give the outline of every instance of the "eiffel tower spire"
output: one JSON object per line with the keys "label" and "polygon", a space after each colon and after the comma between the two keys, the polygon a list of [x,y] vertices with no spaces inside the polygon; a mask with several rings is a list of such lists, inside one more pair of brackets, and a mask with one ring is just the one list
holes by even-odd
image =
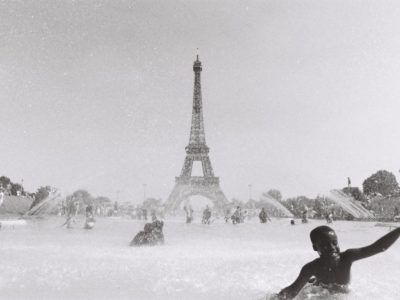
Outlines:
{"label": "eiffel tower spire", "polygon": [[192,114],[192,119],[189,146],[195,146],[200,144],[204,145],[206,144],[205,137],[204,125],[203,116],[202,102],[201,83],[201,77],[202,65],[199,59],[199,55],[197,53],[197,58],[193,65],[193,70],[195,74],[194,83],[193,103]]}
{"label": "eiffel tower spire", "polygon": [[[225,204],[229,203],[221,189],[219,183],[219,178],[214,176],[209,156],[209,148],[206,144],[204,126],[201,87],[201,78],[202,64],[197,53],[196,60],[193,65],[194,77],[194,91],[193,96],[192,119],[190,133],[189,144],[185,149],[186,155],[180,176],[175,178],[175,185],[173,190],[165,203],[165,211],[175,211],[179,206],[182,201],[187,201],[191,196],[200,195],[209,198],[214,204],[217,210],[222,210]],[[201,162],[203,172],[203,176],[192,176],[192,168],[195,161]]]}
{"label": "eiffel tower spire", "polygon": [[212,166],[208,156],[209,148],[206,144],[203,115],[201,84],[201,78],[202,64],[197,53],[196,60],[193,65],[194,77],[193,108],[192,106],[192,118],[189,142],[188,146],[185,148],[187,155],[181,173],[181,177],[190,177],[192,172],[193,162],[196,161],[201,161],[203,173],[204,177],[214,177]]}

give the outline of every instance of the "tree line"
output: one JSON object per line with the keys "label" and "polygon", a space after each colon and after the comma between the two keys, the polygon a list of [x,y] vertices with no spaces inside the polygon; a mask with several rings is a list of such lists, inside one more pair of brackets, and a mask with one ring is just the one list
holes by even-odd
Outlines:
{"label": "tree line", "polygon": [[[341,189],[345,193],[352,196],[356,200],[362,202],[366,207],[377,197],[390,198],[398,198],[394,203],[395,207],[400,206],[400,190],[399,185],[394,174],[385,170],[379,170],[364,180],[362,184],[362,190],[358,187],[353,187],[349,185]],[[322,216],[327,205],[325,198],[317,196],[314,200],[304,196],[300,196],[283,199],[281,192],[276,189],[270,189],[267,194],[278,201],[288,209],[296,216],[300,216],[306,207],[314,210],[316,214]],[[13,182],[7,176],[0,176],[0,188],[11,195],[19,195],[32,197],[33,201],[31,207],[33,207],[48,197],[51,192],[54,188],[50,186],[40,186],[35,193],[26,192],[21,184]],[[95,197],[91,195],[88,191],[80,189],[67,196],[67,200],[73,198],[85,205],[112,205],[112,201],[108,198],[103,196]],[[266,206],[265,202],[251,199],[246,203],[234,198],[231,204],[237,206],[241,206],[245,208],[260,208]],[[162,199],[147,198],[141,206],[151,210],[155,210],[162,207]],[[279,210],[272,211],[279,215]],[[275,210],[271,206],[269,210]]]}

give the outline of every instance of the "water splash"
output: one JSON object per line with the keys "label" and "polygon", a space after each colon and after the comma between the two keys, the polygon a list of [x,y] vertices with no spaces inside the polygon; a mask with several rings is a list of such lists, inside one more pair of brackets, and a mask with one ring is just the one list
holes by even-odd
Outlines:
{"label": "water splash", "polygon": [[283,212],[286,217],[293,217],[293,215],[288,209],[275,199],[271,196],[265,193],[264,193],[259,197],[261,198],[259,199],[272,205],[280,211]]}
{"label": "water splash", "polygon": [[24,216],[34,216],[41,215],[53,212],[55,209],[59,207],[64,198],[63,198],[61,193],[59,190],[53,189],[55,190],[50,191],[48,196],[43,200],[25,213]]}
{"label": "water splash", "polygon": [[357,203],[353,197],[347,194],[340,190],[331,190],[326,197],[328,199],[334,202],[344,209],[347,212],[356,218],[374,218],[373,214],[368,210],[358,203]]}

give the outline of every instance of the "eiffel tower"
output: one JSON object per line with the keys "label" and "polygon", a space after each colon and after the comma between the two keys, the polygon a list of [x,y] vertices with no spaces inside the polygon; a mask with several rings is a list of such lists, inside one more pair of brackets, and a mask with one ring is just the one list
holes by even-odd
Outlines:
{"label": "eiffel tower", "polygon": [[[202,66],[198,54],[195,63],[194,61],[193,70],[195,75],[194,86],[192,117],[189,145],[185,148],[186,156],[180,176],[175,178],[175,185],[173,190],[165,203],[165,210],[171,212],[176,211],[181,203],[187,201],[192,196],[200,195],[205,197],[212,201],[216,210],[221,211],[225,205],[229,203],[220,187],[219,178],[214,176],[209,156],[209,148],[206,144],[203,118],[201,86],[201,76]],[[202,166],[203,176],[192,176],[192,170],[194,161],[200,161]]]}

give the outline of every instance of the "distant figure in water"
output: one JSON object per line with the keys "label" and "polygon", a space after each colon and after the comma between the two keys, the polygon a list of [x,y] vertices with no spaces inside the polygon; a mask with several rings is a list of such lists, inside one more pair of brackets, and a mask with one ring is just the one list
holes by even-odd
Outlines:
{"label": "distant figure in water", "polygon": [[302,214],[302,223],[304,224],[308,223],[307,214],[307,210],[304,210]]}
{"label": "distant figure in water", "polygon": [[333,222],[333,217],[332,213],[326,213],[326,220],[328,224],[329,222],[329,224]]}
{"label": "distant figure in water", "polygon": [[2,205],[4,198],[4,192],[2,191],[0,191],[0,207]]}
{"label": "distant figure in water", "polygon": [[347,293],[350,280],[350,274],[352,263],[358,260],[366,258],[384,251],[390,247],[400,236],[400,227],[393,230],[372,244],[365,247],[349,249],[341,253],[335,231],[331,228],[327,226],[319,226],[311,231],[310,236],[314,251],[317,251],[320,257],[310,262],[303,266],[297,279],[289,286],[281,290],[279,294],[275,295],[275,299],[293,299],[306,284],[308,282],[321,287],[333,294],[338,293]]}
{"label": "distant figure in water", "polygon": [[243,223],[242,211],[241,210],[240,206],[237,206],[237,207],[235,211],[231,217],[233,225],[234,224]]}
{"label": "distant figure in water", "polygon": [[190,205],[188,206],[184,206],[184,208],[186,215],[186,223],[189,224],[192,222],[193,218],[193,210],[191,206]]}
{"label": "distant figure in water", "polygon": [[163,244],[164,242],[163,228],[164,222],[160,220],[157,220],[152,223],[152,232],[153,240],[154,244]]}
{"label": "distant figure in water", "polygon": [[93,207],[92,205],[88,205],[86,208],[85,212],[86,218],[85,222],[84,229],[93,229],[95,221],[93,211]]}
{"label": "distant figure in water", "polygon": [[295,220],[293,219],[291,219],[290,222],[291,225],[295,225]]}
{"label": "distant figure in water", "polygon": [[394,212],[394,214],[393,221],[397,222],[400,221],[400,216],[399,211],[397,207],[395,207]]}
{"label": "distant figure in water", "polygon": [[224,218],[226,223],[228,223],[229,220],[231,216],[230,213],[230,209],[227,209],[225,213],[225,217]]}
{"label": "distant figure in water", "polygon": [[259,218],[261,223],[265,223],[268,221],[266,220],[271,221],[267,214],[267,213],[264,208],[262,208],[259,214]]}
{"label": "distant figure in water", "polygon": [[210,224],[211,222],[211,210],[208,205],[207,205],[203,212],[202,223],[205,224]]}
{"label": "distant figure in water", "polygon": [[66,224],[66,228],[71,229],[72,227],[72,223],[75,222],[75,219],[74,219],[77,213],[78,205],[76,201],[75,203],[75,198],[73,197],[67,201],[66,212],[66,220],[64,224],[61,226],[65,226]]}
{"label": "distant figure in water", "polygon": [[164,225],[163,221],[157,220],[151,223],[146,223],[144,227],[144,230],[139,232],[130,243],[130,246],[142,246],[147,245],[152,246],[164,243],[163,226]]}

